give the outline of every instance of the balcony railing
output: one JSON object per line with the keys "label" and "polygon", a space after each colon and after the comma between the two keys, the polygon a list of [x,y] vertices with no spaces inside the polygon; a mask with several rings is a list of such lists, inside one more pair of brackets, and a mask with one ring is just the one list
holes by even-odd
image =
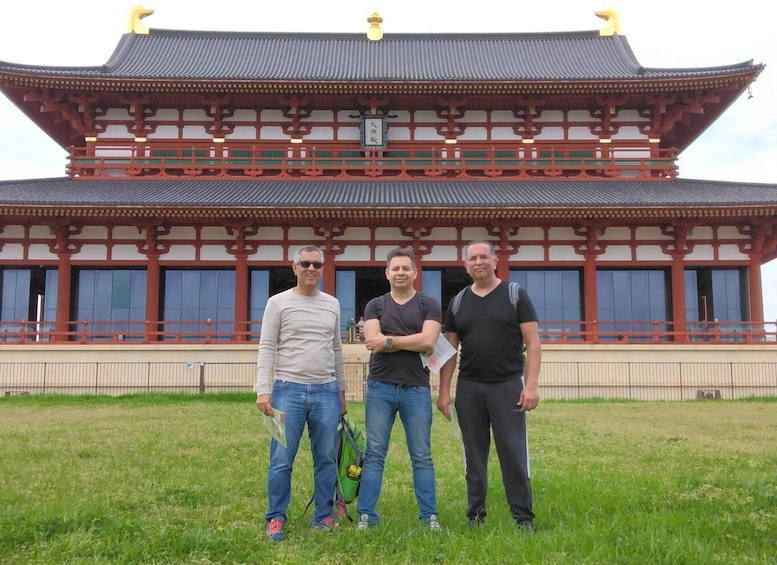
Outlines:
{"label": "balcony railing", "polygon": [[[68,322],[65,329],[59,329],[53,321],[30,322],[22,320],[17,322],[0,320],[0,344],[37,344],[43,342],[57,342],[71,344],[174,344],[200,342],[218,344],[241,343],[259,340],[261,321],[242,322],[205,320],[148,322],[140,321],[92,321]],[[710,343],[729,345],[757,343],[777,346],[777,322],[687,322],[681,325],[668,321],[541,321],[539,335],[545,343],[574,343],[667,344]],[[343,342],[353,341],[344,325],[342,331]]]}
{"label": "balcony railing", "polygon": [[315,146],[298,145],[194,144],[115,144],[86,148],[71,148],[66,173],[72,178],[86,179],[105,178],[194,178],[293,179],[312,178],[451,179],[572,179],[665,180],[677,177],[676,151],[669,149],[647,149],[643,147],[575,146],[507,145],[455,145],[439,147],[397,146],[387,150],[366,152],[357,147],[335,146],[324,142]]}

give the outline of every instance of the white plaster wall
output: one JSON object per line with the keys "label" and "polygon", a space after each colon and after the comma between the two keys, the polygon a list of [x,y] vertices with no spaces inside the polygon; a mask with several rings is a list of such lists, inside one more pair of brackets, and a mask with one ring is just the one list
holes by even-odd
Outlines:
{"label": "white plaster wall", "polygon": [[637,248],[636,257],[637,261],[670,261],[671,257],[663,253],[660,246],[654,245],[652,246],[641,246]]}
{"label": "white plaster wall", "polygon": [[204,261],[227,261],[231,263],[235,262],[235,256],[228,253],[224,245],[203,245],[200,250],[200,259]]}
{"label": "white plaster wall", "polygon": [[554,246],[549,251],[549,261],[581,261],[581,256],[576,253],[573,246]]}
{"label": "white plaster wall", "polygon": [[333,239],[339,240],[344,239],[355,240],[368,240],[370,237],[370,229],[366,227],[348,227],[345,231],[341,236],[338,236]]}
{"label": "white plaster wall", "polygon": [[616,240],[625,241],[623,240],[629,241],[631,238],[631,230],[626,227],[608,227],[603,234],[597,233],[598,239],[602,241],[609,241]]}
{"label": "white plaster wall", "polygon": [[602,254],[597,257],[597,261],[629,261],[632,257],[631,247],[624,245],[615,245],[609,244],[606,248],[603,254]]}
{"label": "white plaster wall", "polygon": [[264,261],[283,261],[288,259],[284,255],[282,248],[279,246],[264,245],[259,247],[256,253],[254,253],[248,256],[248,261],[255,261],[259,262]]}
{"label": "white plaster wall", "polygon": [[25,233],[24,227],[20,225],[11,225],[5,226],[0,235],[0,242],[6,239],[19,238],[23,238]]}
{"label": "white plaster wall", "polygon": [[375,236],[377,240],[397,239],[397,240],[405,238],[403,237],[398,228],[380,227],[375,230]]}
{"label": "white plaster wall", "polygon": [[705,226],[699,226],[693,228],[688,236],[688,240],[711,240],[713,237],[713,231],[711,227]]}
{"label": "white plaster wall", "polygon": [[433,251],[428,255],[424,256],[424,261],[447,261],[454,262],[461,261],[461,251],[456,246],[450,245],[449,246],[443,245],[435,245]]}
{"label": "white plaster wall", "polygon": [[169,252],[161,256],[159,260],[166,261],[193,261],[195,258],[195,251],[193,247],[185,245],[171,245]]}
{"label": "white plaster wall", "polygon": [[487,133],[486,128],[482,127],[467,127],[464,133],[458,136],[458,141],[466,141],[470,140],[475,141],[480,141],[486,139]]}
{"label": "white plaster wall", "polygon": [[196,237],[196,232],[195,228],[191,227],[182,226],[172,227],[168,235],[160,235],[158,240],[171,240],[175,239],[192,240]]}
{"label": "white plaster wall", "polygon": [[108,228],[101,226],[84,226],[80,233],[71,235],[70,238],[72,240],[95,239],[100,239],[102,240],[107,239],[108,233]]}
{"label": "white plaster wall", "polygon": [[221,227],[203,227],[201,230],[201,238],[205,240],[234,240],[235,236],[227,234],[226,230]]}
{"label": "white plaster wall", "polygon": [[728,260],[747,260],[748,258],[747,254],[740,252],[738,246],[734,245],[725,244],[719,246],[718,251],[718,259],[723,261]]}
{"label": "white plaster wall", "polygon": [[349,245],[343,254],[337,256],[336,260],[337,262],[344,261],[372,261],[370,246],[362,245]]}
{"label": "white plaster wall", "polygon": [[37,239],[49,239],[54,240],[54,235],[51,230],[48,226],[32,225],[29,232],[30,238]]}
{"label": "white plaster wall", "polygon": [[732,226],[721,226],[718,230],[718,234],[719,238],[724,239],[731,239],[748,240],[749,236],[745,234],[740,233],[736,227]]}
{"label": "white plaster wall", "polygon": [[137,227],[132,226],[116,226],[113,230],[113,240],[125,239],[138,240],[142,240],[146,238],[146,230],[139,231]]}
{"label": "white plaster wall", "polygon": [[582,237],[575,235],[573,228],[569,227],[552,227],[548,232],[548,237],[549,241],[562,240],[571,240],[582,241]]}
{"label": "white plaster wall", "polygon": [[[465,246],[469,241],[476,240],[485,240],[492,241],[495,239],[490,236],[485,228],[468,227],[462,228],[462,241]],[[461,251],[463,252],[463,248]]]}
{"label": "white plaster wall", "polygon": [[299,244],[300,246],[310,244],[318,245],[321,241],[322,237],[314,235],[312,227],[293,227],[289,229],[288,235],[290,240],[306,240],[306,243]]}
{"label": "white plaster wall", "polygon": [[29,259],[34,260],[57,260],[57,255],[49,251],[48,245],[42,244],[32,244],[29,248],[28,255]]}
{"label": "white plaster wall", "polygon": [[709,245],[695,245],[693,251],[685,256],[685,261],[710,261],[714,260],[714,249]]}
{"label": "white plaster wall", "polygon": [[510,261],[525,262],[530,262],[543,261],[545,257],[544,252],[544,248],[540,246],[530,245],[521,245],[518,250],[518,252],[510,256]]}
{"label": "white plaster wall", "polygon": [[228,135],[227,142],[234,140],[255,140],[257,137],[257,131],[255,127],[244,125],[240,125],[235,127],[232,133]]}
{"label": "white plaster wall", "polygon": [[[170,125],[159,125],[156,130],[151,137],[154,139],[163,139],[165,140],[172,139],[174,140],[178,138],[178,134],[179,130],[178,126]],[[128,137],[132,137],[131,134],[127,133]]]}
{"label": "white plaster wall", "polygon": [[86,261],[90,261],[98,260],[103,261],[107,260],[107,248],[103,245],[84,244],[81,248],[77,255],[73,255],[75,259]]}
{"label": "white plaster wall", "polygon": [[11,261],[22,260],[24,256],[23,254],[24,252],[22,245],[18,244],[4,243],[0,249],[0,260],[5,261]]}
{"label": "white plaster wall", "polygon": [[111,250],[112,259],[116,261],[139,261],[145,263],[147,260],[147,256],[139,252],[136,245],[115,245]]}

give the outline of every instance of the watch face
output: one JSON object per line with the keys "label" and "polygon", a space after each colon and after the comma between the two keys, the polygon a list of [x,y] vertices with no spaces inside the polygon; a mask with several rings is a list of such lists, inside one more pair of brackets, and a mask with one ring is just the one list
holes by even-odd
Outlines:
{"label": "watch face", "polygon": [[385,342],[386,349],[387,348],[391,348],[393,345],[393,339],[389,338],[387,338]]}

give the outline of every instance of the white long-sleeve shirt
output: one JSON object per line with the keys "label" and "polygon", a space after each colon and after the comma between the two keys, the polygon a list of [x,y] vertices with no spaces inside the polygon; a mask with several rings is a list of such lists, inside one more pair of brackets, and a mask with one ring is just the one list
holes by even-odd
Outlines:
{"label": "white long-sleeve shirt", "polygon": [[271,297],[268,301],[262,323],[258,353],[256,385],[256,392],[260,394],[271,393],[274,379],[304,384],[323,384],[337,379],[339,390],[344,391],[346,387],[340,329],[340,311],[338,299],[321,291],[313,297],[294,293],[292,288]]}

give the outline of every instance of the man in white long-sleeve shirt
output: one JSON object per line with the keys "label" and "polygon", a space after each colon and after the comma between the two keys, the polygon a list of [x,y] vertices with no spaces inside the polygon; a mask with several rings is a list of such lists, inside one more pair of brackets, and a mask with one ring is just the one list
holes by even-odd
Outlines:
{"label": "man in white long-sleeve shirt", "polygon": [[285,413],[286,448],[272,439],[267,480],[268,509],[266,515],[268,537],[276,542],[285,539],[284,529],[291,492],[291,472],[305,424],[308,426],[314,470],[314,511],[312,528],[330,530],[335,526],[333,500],[336,484],[335,446],[340,415],[345,412],[345,381],[340,326],[340,308],[337,298],[317,290],[324,263],[323,253],[314,245],[299,248],[294,254],[292,267],[297,279],[296,287],[275,295],[268,300],[263,320],[258,353],[256,388],[258,410],[272,417],[274,408]]}

